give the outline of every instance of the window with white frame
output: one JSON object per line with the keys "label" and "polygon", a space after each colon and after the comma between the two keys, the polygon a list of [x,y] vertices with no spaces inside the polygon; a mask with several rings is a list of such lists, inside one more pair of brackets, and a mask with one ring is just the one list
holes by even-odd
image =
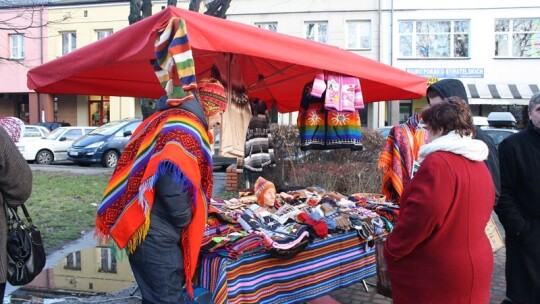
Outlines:
{"label": "window with white frame", "polygon": [[277,32],[277,27],[278,23],[276,22],[261,22],[259,23],[255,23],[255,27],[256,26],[263,29],[270,30],[270,31]]}
{"label": "window with white frame", "polygon": [[101,247],[97,249],[99,249],[100,260],[99,271],[100,272],[117,273],[117,261],[115,256],[111,248]]}
{"label": "window with white frame", "polygon": [[368,19],[364,21],[347,21],[347,49],[371,49],[371,23]]}
{"label": "window with white frame", "polygon": [[306,22],[305,25],[305,38],[310,40],[319,41],[317,42],[327,43],[328,41],[328,22],[326,21],[319,21],[317,22]]}
{"label": "window with white frame", "polygon": [[113,33],[113,31],[112,29],[109,29],[105,30],[96,30],[97,40],[100,40],[109,36]]}
{"label": "window with white frame", "polygon": [[519,19],[495,19],[495,57],[540,57],[540,18],[521,18]]}
{"label": "window with white frame", "polygon": [[11,34],[10,36],[9,34],[10,44],[10,58],[13,59],[23,59],[25,55],[24,50],[24,36],[20,34]]}
{"label": "window with white frame", "polygon": [[399,56],[402,58],[463,58],[469,57],[470,20],[415,20],[413,21],[399,21]]}
{"label": "window with white frame", "polygon": [[62,40],[62,55],[64,55],[76,49],[76,32],[63,32],[62,34],[61,32]]}
{"label": "window with white frame", "polygon": [[81,251],[77,251],[75,252],[69,253],[65,258],[65,262],[64,267],[65,269],[76,270],[81,270]]}

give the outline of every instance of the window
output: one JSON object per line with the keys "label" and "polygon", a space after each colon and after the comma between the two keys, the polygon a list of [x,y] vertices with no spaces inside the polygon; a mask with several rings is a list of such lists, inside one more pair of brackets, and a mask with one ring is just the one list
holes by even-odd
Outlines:
{"label": "window", "polygon": [[328,22],[324,21],[320,21],[322,22],[307,22],[305,23],[306,35],[306,39],[312,40],[324,43],[328,43],[328,34],[327,30],[328,26]]}
{"label": "window", "polygon": [[65,136],[66,140],[75,140],[83,135],[81,129],[70,129],[65,132],[63,136],[64,138]]}
{"label": "window", "polygon": [[469,57],[469,48],[470,22],[467,20],[423,20],[419,21],[399,21],[399,43],[400,57],[405,58],[458,58]]}
{"label": "window", "polygon": [[38,138],[42,137],[42,134],[38,128],[29,126],[25,126],[25,128],[24,137],[28,138],[33,137]]}
{"label": "window", "polygon": [[530,18],[526,19],[495,19],[495,57],[540,57],[540,18]]}
{"label": "window", "polygon": [[66,269],[77,270],[81,270],[81,252],[79,251],[75,252],[74,252],[67,255],[65,259],[65,264],[64,268]]}
{"label": "window", "polygon": [[115,257],[111,248],[99,248],[100,260],[99,272],[117,273],[117,261]]}
{"label": "window", "polygon": [[371,25],[370,21],[347,21],[347,49],[371,49],[371,40],[370,36],[371,30]]}
{"label": "window", "polygon": [[76,49],[76,32],[64,32],[60,35],[62,35],[62,55],[64,55]]}
{"label": "window", "polygon": [[97,40],[100,40],[109,36],[113,33],[113,30],[111,29],[107,29],[109,30],[97,30],[96,32],[97,36]]}
{"label": "window", "polygon": [[24,36],[19,34],[11,34],[13,35],[9,35],[10,41],[10,52],[11,50],[10,57],[12,59],[23,59],[25,55],[24,52]]}
{"label": "window", "polygon": [[265,23],[255,23],[255,27],[256,26],[263,29],[269,30],[275,32],[277,32],[277,22],[267,22]]}

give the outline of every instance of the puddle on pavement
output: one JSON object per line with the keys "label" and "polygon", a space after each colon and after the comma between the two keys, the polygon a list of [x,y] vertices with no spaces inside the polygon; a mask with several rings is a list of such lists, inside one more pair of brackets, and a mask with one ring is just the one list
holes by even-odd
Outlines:
{"label": "puddle on pavement", "polygon": [[56,266],[44,269],[40,275],[30,283],[16,290],[4,299],[4,303],[11,303],[15,304],[24,303],[55,303],[72,297],[82,298],[116,292],[134,286],[135,281],[127,257],[120,260],[116,259],[112,250],[107,247],[96,246],[94,247],[73,252],[62,258]]}

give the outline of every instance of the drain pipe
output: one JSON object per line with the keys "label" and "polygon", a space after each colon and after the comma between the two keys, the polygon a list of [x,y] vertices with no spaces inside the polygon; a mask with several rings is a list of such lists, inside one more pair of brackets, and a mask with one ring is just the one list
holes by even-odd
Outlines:
{"label": "drain pipe", "polygon": [[[43,8],[44,10],[43,4],[40,8],[40,60],[40,64],[44,63],[43,55],[44,57],[43,42],[43,31],[44,27],[43,22]],[[45,114],[42,108],[42,94],[37,92],[38,96],[38,107],[39,111],[38,116],[38,122],[41,118],[41,122],[45,122]]]}

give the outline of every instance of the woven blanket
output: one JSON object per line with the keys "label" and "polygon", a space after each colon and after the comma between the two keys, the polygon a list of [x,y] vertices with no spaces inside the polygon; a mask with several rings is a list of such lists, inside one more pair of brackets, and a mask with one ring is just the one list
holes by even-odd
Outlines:
{"label": "woven blanket", "polygon": [[188,291],[192,290],[191,283],[197,263],[207,216],[207,208],[212,192],[213,177],[212,172],[212,162],[208,134],[202,124],[193,113],[183,110],[175,108],[164,111],[160,111],[143,121],[133,134],[122,155],[105,191],[103,200],[98,209],[96,220],[96,236],[106,242],[111,238],[120,249],[126,249],[128,254],[134,252],[137,245],[143,241],[150,225],[150,212],[152,208],[155,194],[153,187],[159,176],[170,169],[180,185],[184,185],[184,190],[191,192],[193,219],[183,232],[181,239],[181,245],[184,255],[184,264]]}
{"label": "woven blanket", "polygon": [[383,177],[382,194],[386,195],[387,199],[398,203],[404,188],[410,181],[413,175],[411,175],[414,161],[418,159],[418,153],[421,146],[429,141],[425,129],[419,128],[408,122],[401,124],[393,127],[390,131],[384,147],[379,159],[379,167],[383,168]]}

